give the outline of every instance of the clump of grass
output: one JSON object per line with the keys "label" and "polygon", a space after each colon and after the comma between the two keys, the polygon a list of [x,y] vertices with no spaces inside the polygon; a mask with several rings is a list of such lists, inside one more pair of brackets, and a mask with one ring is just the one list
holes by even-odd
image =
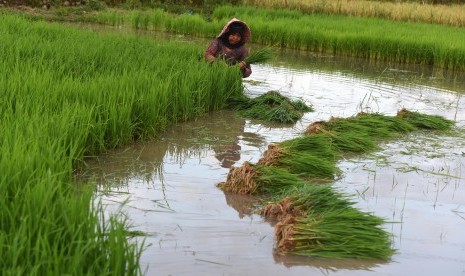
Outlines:
{"label": "clump of grass", "polygon": [[234,109],[239,111],[242,116],[249,118],[281,123],[294,123],[303,117],[303,113],[313,111],[313,109],[300,100],[295,100],[293,101],[283,96],[278,91],[270,91],[255,98],[249,99],[245,97],[232,99],[229,103],[229,106]]}
{"label": "clump of grass", "polygon": [[272,50],[269,48],[262,48],[258,50],[251,53],[245,60],[246,63],[249,64],[262,63],[268,61],[272,59],[274,55]]}

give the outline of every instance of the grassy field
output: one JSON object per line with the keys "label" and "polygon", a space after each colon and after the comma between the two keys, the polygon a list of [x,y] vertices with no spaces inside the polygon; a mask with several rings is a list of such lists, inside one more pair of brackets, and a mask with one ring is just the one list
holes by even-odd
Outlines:
{"label": "grassy field", "polygon": [[437,67],[461,70],[465,70],[465,45],[461,42],[465,40],[465,34],[460,28],[433,24],[405,22],[395,22],[383,19],[350,17],[340,15],[306,14],[296,11],[241,7],[223,6],[215,9],[210,21],[198,14],[189,14],[175,15],[159,10],[135,11],[108,10],[94,14],[81,16],[80,20],[102,24],[130,26],[137,29],[151,29],[183,34],[206,37],[214,37],[221,29],[223,24],[233,17],[240,18],[249,24],[252,29],[251,42],[259,44],[321,52],[336,55],[360,57],[368,59],[404,63],[433,65]]}
{"label": "grassy field", "polygon": [[129,239],[129,222],[122,215],[105,216],[102,206],[93,197],[93,185],[74,185],[73,172],[86,158],[134,140],[154,136],[170,124],[198,116],[209,111],[223,108],[228,97],[242,93],[242,82],[239,69],[218,64],[210,65],[199,61],[199,47],[177,43],[167,43],[109,34],[99,34],[42,22],[33,22],[17,16],[0,15],[0,36],[2,40],[0,47],[0,104],[0,129],[0,191],[2,195],[0,202],[0,267],[4,275],[136,275],[141,273],[138,261],[143,245]]}
{"label": "grassy field", "polygon": [[[144,245],[130,240],[130,222],[119,214],[107,216],[99,202],[93,198],[92,185],[74,185],[73,172],[86,158],[134,140],[155,136],[171,124],[199,116],[209,111],[224,108],[228,98],[242,94],[242,83],[238,68],[225,66],[220,63],[209,65],[200,61],[203,49],[196,46],[172,42],[157,42],[141,38],[108,34],[97,34],[55,24],[31,21],[20,16],[0,14],[0,52],[0,105],[0,128],[0,191],[3,196],[0,202],[0,266],[4,274],[38,275],[49,274],[136,275],[141,273],[138,261]],[[216,9],[210,20],[198,14],[174,15],[161,10],[131,11],[108,10],[96,13],[77,15],[74,19],[113,25],[127,25],[137,29],[153,29],[206,37],[214,37],[227,20],[236,15],[252,26],[252,42],[269,45],[398,62],[428,64],[451,69],[465,69],[465,57],[464,34],[460,28],[419,23],[391,22],[387,20],[316,14],[305,12],[224,6]],[[330,160],[325,174],[315,177],[325,177],[337,173]],[[300,168],[292,160],[282,159],[281,164],[296,169]],[[286,225],[308,224],[307,217]],[[296,178],[287,172],[291,185]],[[391,252],[387,250],[383,256],[388,256]],[[342,140],[341,146],[349,145]]]}
{"label": "grassy field", "polygon": [[[363,17],[381,18],[398,21],[420,22],[458,26],[465,26],[465,6],[461,0],[338,0],[192,0],[188,1],[182,0],[155,0],[151,1],[135,0],[128,1],[112,0],[93,0],[85,1],[72,0],[68,1],[56,0],[47,0],[43,1],[33,0],[23,0],[22,3],[31,7],[43,7],[44,3],[53,9],[57,9],[61,13],[68,13],[72,10],[82,11],[102,10],[108,7],[127,9],[139,9],[156,8],[178,14],[188,11],[205,14],[210,14],[217,6],[227,4],[236,6],[241,5],[262,8],[272,8],[290,10],[297,10],[307,14],[317,13]],[[10,5],[16,5],[11,1],[5,1]]]}
{"label": "grassy field", "polygon": [[350,0],[242,0],[243,5],[252,6],[262,8],[270,8],[300,11],[307,14],[318,13],[333,15],[344,15],[360,17],[381,18],[396,21],[421,22],[448,25],[461,27],[465,26],[465,4],[460,4],[440,5],[426,4],[422,1],[378,1],[360,0],[356,1]]}

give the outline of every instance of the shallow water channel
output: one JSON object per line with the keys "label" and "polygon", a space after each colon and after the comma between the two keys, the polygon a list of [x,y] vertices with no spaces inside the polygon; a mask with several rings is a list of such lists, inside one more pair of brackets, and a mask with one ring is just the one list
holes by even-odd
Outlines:
{"label": "shallow water channel", "polygon": [[[99,184],[98,194],[109,211],[124,210],[135,230],[147,233],[141,263],[146,275],[411,275],[465,275],[465,74],[424,67],[382,63],[373,64],[363,60],[338,58],[297,51],[283,51],[273,62],[261,65],[254,65],[251,77],[245,80],[246,93],[252,97],[275,89],[290,98],[303,100],[314,107],[315,112],[307,113],[301,121],[291,126],[275,125],[244,119],[230,111],[215,112],[191,122],[181,123],[169,128],[161,137],[152,141],[134,144],[108,153],[91,162],[85,175],[94,177]],[[402,138],[382,144],[382,150],[369,154],[346,157],[338,163],[344,175],[332,184],[345,194],[352,195],[357,207],[393,222],[385,225],[386,229],[393,234],[392,245],[397,251],[390,261],[330,260],[290,256],[281,256],[274,253],[274,228],[260,216],[253,214],[254,198],[225,193],[216,187],[217,182],[225,181],[230,166],[240,166],[244,161],[257,162],[269,144],[297,137],[312,122],[337,117],[350,117],[361,111],[394,115],[403,108],[428,114],[437,114],[457,122],[457,128],[451,133],[414,132]]]}

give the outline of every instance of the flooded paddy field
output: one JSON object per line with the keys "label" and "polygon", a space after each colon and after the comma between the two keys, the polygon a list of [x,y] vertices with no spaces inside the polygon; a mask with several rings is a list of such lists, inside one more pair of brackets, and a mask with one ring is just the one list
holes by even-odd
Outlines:
{"label": "flooded paddy field", "polygon": [[[246,95],[257,96],[273,89],[293,99],[301,99],[314,108],[315,112],[308,113],[295,125],[279,125],[244,119],[232,111],[215,112],[191,122],[176,124],[155,140],[131,145],[108,153],[91,162],[84,174],[95,179],[98,184],[97,196],[102,199],[109,212],[123,210],[133,224],[132,230],[146,233],[141,265],[147,275],[254,275],[263,274],[286,275],[465,275],[465,153],[465,74],[418,66],[374,63],[352,59],[343,59],[295,51],[282,51],[272,63],[253,66],[253,75],[245,81]],[[223,192],[215,186],[226,179],[230,166],[240,166],[244,161],[257,162],[269,144],[297,137],[311,122],[338,117],[349,117],[361,112],[377,112],[392,116],[402,108],[429,114],[440,115],[456,122],[456,127],[451,133],[414,132],[400,139],[385,142],[380,150],[371,154],[347,156],[337,164],[344,174],[332,184],[342,192],[351,195],[357,207],[391,221],[384,226],[392,235],[392,245],[397,251],[389,262],[371,260],[330,260],[279,255],[274,252],[274,227],[252,211],[257,199]]]}

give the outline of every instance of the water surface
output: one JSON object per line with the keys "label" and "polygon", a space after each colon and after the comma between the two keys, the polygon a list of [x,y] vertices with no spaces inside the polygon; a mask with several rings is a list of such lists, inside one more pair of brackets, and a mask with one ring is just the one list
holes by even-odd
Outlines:
{"label": "water surface", "polygon": [[[244,82],[247,95],[256,96],[273,89],[293,99],[301,99],[316,109],[293,126],[285,126],[244,119],[230,111],[215,112],[193,121],[172,126],[159,138],[152,141],[134,144],[106,154],[91,162],[86,175],[92,175],[99,184],[99,195],[109,211],[122,210],[129,216],[135,230],[146,232],[145,243],[146,247],[141,260],[147,275],[438,275],[465,275],[465,267],[465,161],[465,74],[461,72],[450,72],[428,67],[372,62],[348,58],[338,58],[297,51],[282,51],[273,62],[253,66],[253,74]],[[345,174],[331,185],[352,196],[359,209],[370,212],[394,222],[385,225],[386,230],[393,234],[392,245],[397,252],[390,261],[330,260],[276,255],[273,250],[274,244],[273,227],[260,216],[253,214],[256,198],[225,193],[216,187],[217,183],[224,181],[231,166],[239,166],[245,161],[256,163],[269,144],[297,137],[311,122],[338,117],[350,117],[362,111],[394,115],[403,108],[428,114],[440,115],[457,122],[457,128],[451,133],[416,132],[399,139],[382,144],[382,150],[374,153],[347,157],[337,164]],[[206,45],[209,41],[197,41]]]}

